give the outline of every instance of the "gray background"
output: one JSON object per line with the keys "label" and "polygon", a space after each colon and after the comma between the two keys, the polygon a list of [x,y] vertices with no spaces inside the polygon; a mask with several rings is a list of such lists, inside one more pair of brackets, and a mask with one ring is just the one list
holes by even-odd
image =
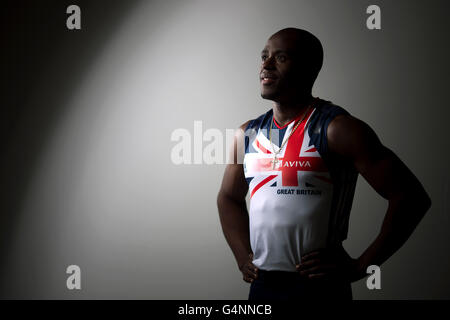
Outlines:
{"label": "gray background", "polygon": [[[67,1],[8,2],[2,13],[2,74],[2,114],[0,295],[4,298],[76,299],[80,298],[195,299],[247,299],[249,287],[243,280],[221,230],[216,204],[216,198],[225,165],[173,165],[169,154],[176,143],[169,139],[174,129],[185,128],[192,132],[194,120],[203,120],[203,128],[231,129],[269,110],[272,102],[260,99],[258,78],[259,54],[269,35],[284,27],[299,27],[310,31],[321,40],[325,51],[324,64],[312,95],[331,100],[366,122],[376,131],[383,143],[394,151],[420,179],[432,198],[433,206],[406,245],[382,266],[382,290],[369,291],[363,280],[353,284],[354,299],[429,299],[450,298],[449,219],[449,149],[447,127],[449,115],[447,97],[449,44],[447,22],[448,8],[443,1],[199,1],[78,1],[82,11],[82,31],[68,31],[65,26]],[[345,248],[356,258],[378,234],[388,204],[360,177],[358,181]],[[66,267],[71,264],[80,265],[82,273],[82,291],[69,291],[66,287]],[[381,30],[366,29],[366,9],[371,3],[381,6]]]}

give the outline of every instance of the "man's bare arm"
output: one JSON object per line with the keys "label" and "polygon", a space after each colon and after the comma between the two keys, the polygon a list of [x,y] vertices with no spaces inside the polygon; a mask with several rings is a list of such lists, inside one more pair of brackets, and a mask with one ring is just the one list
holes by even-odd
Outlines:
{"label": "man's bare arm", "polygon": [[[365,276],[367,267],[371,265],[381,265],[405,243],[431,205],[431,201],[419,180],[393,152],[382,144],[373,130],[364,122],[351,116],[344,115],[337,117],[331,121],[327,131],[329,150],[346,158],[353,163],[356,169],[377,192],[388,201],[388,208],[378,236],[359,258],[348,264],[353,266],[350,275],[352,281],[359,280]],[[323,268],[317,267],[320,262],[318,253],[309,253],[304,260],[306,265],[299,268],[305,270],[306,274],[313,278],[318,274],[325,275]]]}
{"label": "man's bare arm", "polygon": [[248,124],[246,121],[239,129],[234,138],[234,143],[230,151],[230,159],[233,159],[232,163],[227,164],[223,178],[221,187],[217,197],[217,204],[223,232],[226,239],[236,259],[239,268],[243,274],[244,281],[251,282],[257,275],[257,268],[251,263],[252,257],[249,234],[249,220],[245,197],[248,191],[248,185],[245,179],[243,168],[242,152],[237,151],[242,147],[244,136],[244,131]]}
{"label": "man's bare arm", "polygon": [[398,157],[389,149],[382,145],[375,133],[367,124],[351,116],[341,116],[332,121],[327,132],[330,149],[352,160],[357,170],[377,192],[388,201],[389,205],[380,231],[376,239],[358,259],[360,268],[365,269],[370,265],[381,265],[406,242],[422,218],[431,206],[431,200],[422,185],[416,177]]}

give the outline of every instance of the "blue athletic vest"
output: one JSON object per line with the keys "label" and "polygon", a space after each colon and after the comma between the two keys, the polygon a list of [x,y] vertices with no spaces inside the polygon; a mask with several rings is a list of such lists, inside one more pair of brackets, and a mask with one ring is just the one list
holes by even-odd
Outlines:
{"label": "blue athletic vest", "polygon": [[[250,237],[254,265],[261,269],[267,270],[296,271],[295,265],[301,262],[300,258],[303,254],[318,249],[340,245],[347,236],[349,218],[358,174],[352,163],[335,154],[329,152],[327,144],[327,127],[333,118],[341,114],[349,114],[346,110],[328,101],[316,98],[304,119],[289,138],[289,136],[296,124],[301,120],[302,114],[281,128],[273,118],[273,109],[249,122],[245,132],[245,154],[243,163],[245,176],[249,187],[250,201],[249,215]],[[274,154],[287,138],[287,141],[274,162]],[[270,132],[272,144],[268,141]]]}

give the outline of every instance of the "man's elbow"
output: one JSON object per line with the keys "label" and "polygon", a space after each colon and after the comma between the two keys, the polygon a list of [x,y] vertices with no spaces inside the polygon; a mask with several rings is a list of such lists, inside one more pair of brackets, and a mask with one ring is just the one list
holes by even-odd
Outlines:
{"label": "man's elbow", "polygon": [[417,221],[421,221],[424,217],[431,207],[432,204],[431,199],[427,193],[425,192],[424,191],[421,197],[416,197],[418,198],[413,201],[414,207],[414,211],[416,212],[417,216]]}
{"label": "man's elbow", "polygon": [[241,197],[237,197],[236,195],[231,194],[225,190],[222,190],[218,192],[216,199],[216,203],[220,213],[225,210],[225,208],[233,207],[237,206],[241,207],[246,205],[245,196],[245,195]]}
{"label": "man's elbow", "polygon": [[402,191],[391,197],[389,200],[394,206],[398,206],[402,207],[410,213],[408,214],[416,216],[419,220],[428,212],[432,205],[431,198],[421,185],[420,187],[414,186],[409,186]]}
{"label": "man's elbow", "polygon": [[424,213],[425,213],[431,208],[432,204],[431,198],[430,198],[428,194],[425,193],[424,202]]}
{"label": "man's elbow", "polygon": [[219,210],[220,210],[221,207],[223,203],[224,199],[224,195],[222,191],[223,190],[220,190],[217,195],[216,200],[216,204]]}
{"label": "man's elbow", "polygon": [[429,210],[432,206],[432,202],[430,197],[424,189],[420,189],[422,190],[418,190],[410,195],[410,199],[409,200],[414,209],[417,213],[423,217]]}
{"label": "man's elbow", "polygon": [[416,203],[416,206],[422,210],[424,215],[431,207],[432,203],[432,202],[430,197],[422,185],[421,185],[416,188],[416,192],[414,194],[414,198],[412,198],[416,200],[412,200]]}
{"label": "man's elbow", "polygon": [[228,194],[224,190],[220,190],[217,195],[216,200],[217,207],[219,210],[219,214],[221,211],[226,205],[230,200],[230,198]]}

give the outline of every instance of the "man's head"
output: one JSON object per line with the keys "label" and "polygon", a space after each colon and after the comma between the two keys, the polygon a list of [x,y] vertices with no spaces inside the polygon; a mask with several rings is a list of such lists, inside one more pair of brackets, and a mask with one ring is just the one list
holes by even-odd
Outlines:
{"label": "man's head", "polygon": [[261,68],[260,72],[261,90],[261,94],[262,98],[276,101],[290,100],[298,96],[311,94],[312,87],[322,66],[323,58],[323,49],[320,41],[313,35],[307,31],[301,29],[291,28],[287,28],[279,31],[272,35],[268,40],[261,54]]}

